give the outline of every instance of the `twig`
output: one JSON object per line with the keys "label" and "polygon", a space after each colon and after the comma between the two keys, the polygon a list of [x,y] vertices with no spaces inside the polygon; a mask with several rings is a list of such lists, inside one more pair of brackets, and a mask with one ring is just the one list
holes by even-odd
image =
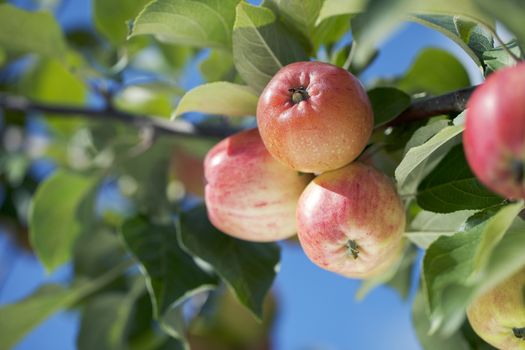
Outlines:
{"label": "twig", "polygon": [[430,117],[445,114],[455,114],[460,113],[465,110],[468,99],[477,86],[474,86],[459,90],[446,94],[415,101],[405,110],[399,115],[388,123],[387,126],[394,126],[420,120],[428,119]]}
{"label": "twig", "polygon": [[105,109],[86,107],[67,106],[34,102],[24,97],[11,95],[0,94],[0,109],[24,112],[36,112],[45,113],[50,117],[70,117],[81,116],[88,117],[93,120],[107,121],[112,120],[132,125],[139,128],[152,128],[156,134],[181,136],[186,137],[212,137],[223,138],[239,131],[238,129],[233,128],[222,125],[219,127],[215,126],[211,127],[196,125],[183,120],[178,120],[172,121],[160,118],[125,112],[111,108]]}
{"label": "twig", "polygon": [[[133,125],[140,128],[152,128],[156,134],[173,135],[188,137],[209,137],[224,138],[241,130],[224,125],[195,125],[189,122],[182,120],[169,121],[164,119],[126,112],[114,109],[103,109],[87,107],[75,107],[33,102],[24,97],[0,94],[0,109],[27,112],[35,112],[46,113],[50,116],[63,117],[85,116],[91,119],[104,121],[113,120]],[[387,126],[394,126],[428,118],[434,116],[443,114],[460,113],[465,109],[469,97],[477,86],[473,86],[465,89],[459,90],[446,94],[416,101],[398,116],[388,123]]]}

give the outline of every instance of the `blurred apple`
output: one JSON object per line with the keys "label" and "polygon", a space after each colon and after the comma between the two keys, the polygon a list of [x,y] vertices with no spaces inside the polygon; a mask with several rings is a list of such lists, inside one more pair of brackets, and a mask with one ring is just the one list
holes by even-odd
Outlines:
{"label": "blurred apple", "polygon": [[318,173],[339,168],[353,161],[362,151],[370,137],[373,126],[373,113],[368,97],[359,80],[347,71],[336,66],[320,62],[297,62],[286,66],[277,72],[261,94],[257,108],[257,121],[263,141],[271,154],[284,164],[299,171],[311,173]]}
{"label": "blurred apple", "polygon": [[525,302],[524,298],[525,284],[525,269],[523,269],[492,289],[486,292],[472,302],[467,311],[467,316],[470,323],[475,332],[484,340],[498,349],[507,350],[525,349]]}
{"label": "blurred apple", "polygon": [[495,192],[505,197],[512,199],[525,198],[525,104],[525,63],[521,63],[516,66],[502,69],[490,75],[486,81],[474,91],[468,102],[463,142],[467,160],[474,173],[482,183]]}
{"label": "blurred apple", "polygon": [[402,250],[402,237],[405,227],[405,214],[403,205],[390,178],[371,167],[355,161],[346,167],[320,175],[311,182],[300,197],[297,210],[298,237],[305,252],[312,262],[325,269],[351,278],[365,278],[384,272],[400,257]]}
{"label": "blurred apple", "polygon": [[241,132],[225,139],[212,148],[205,158],[204,167],[207,184],[205,190],[205,199],[210,221],[221,231],[235,237],[251,241],[274,241],[290,237],[296,233],[295,214],[298,198],[312,177],[308,175],[299,173],[283,165],[273,158],[264,146],[257,129]]}
{"label": "blurred apple", "polygon": [[204,197],[204,189],[205,185],[204,174],[204,166],[203,164],[204,156],[199,156],[195,153],[192,153],[186,149],[177,145],[173,149],[171,161],[171,173],[177,181],[180,181],[184,186],[185,192],[201,197]]}

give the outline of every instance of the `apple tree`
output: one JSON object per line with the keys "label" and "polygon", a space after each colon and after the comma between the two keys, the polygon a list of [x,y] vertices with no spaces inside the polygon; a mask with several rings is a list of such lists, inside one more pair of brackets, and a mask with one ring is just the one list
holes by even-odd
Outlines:
{"label": "apple tree", "polygon": [[[413,304],[414,326],[423,349],[489,349],[494,342],[483,330],[488,321],[476,315],[472,328],[467,319],[467,308],[483,294],[487,304],[498,302],[484,294],[501,284],[514,286],[515,315],[502,318],[516,320],[502,337],[524,341],[525,313],[522,277],[511,279],[525,267],[525,222],[521,219],[524,207],[525,75],[523,68],[525,33],[525,5],[514,0],[262,0],[91,0],[92,22],[85,26],[63,26],[57,19],[65,0],[50,1],[34,0],[31,6],[21,6],[18,1],[0,1],[0,114],[2,118],[0,156],[0,221],[3,233],[11,235],[20,248],[32,252],[49,273],[69,263],[73,272],[68,284],[45,284],[25,299],[0,307],[0,350],[13,347],[36,326],[61,309],[77,310],[82,316],[77,342],[79,349],[182,349],[186,348],[243,349],[253,343],[265,349],[271,320],[276,308],[269,293],[280,259],[278,236],[259,242],[232,237],[211,223],[204,199],[204,156],[222,140],[260,123],[258,103],[263,90],[280,69],[292,63],[311,61],[329,63],[359,78],[381,53],[381,45],[402,22],[415,22],[445,35],[461,48],[482,74],[497,85],[478,94],[463,65],[448,52],[435,48],[423,48],[404,74],[377,79],[364,87],[374,118],[369,131],[353,135],[367,145],[351,156],[377,170],[400,200],[399,253],[394,256],[385,248],[381,273],[364,274],[360,296],[382,283],[394,286],[404,298],[413,284],[418,285]],[[322,170],[299,175],[289,169],[286,180],[272,172],[283,165],[267,155],[253,172],[252,178],[269,176],[267,185],[294,189],[286,217],[293,229],[295,205],[302,189],[316,176],[317,185],[329,175]],[[307,102],[307,87],[294,87],[290,92],[295,103]],[[366,228],[388,221],[379,209],[367,217]],[[248,180],[238,194],[251,200],[259,196]],[[347,246],[348,259],[357,259],[360,247],[354,243]],[[200,85],[186,90],[184,81],[199,74]],[[299,228],[319,218],[297,214]],[[239,231],[261,229],[266,222],[256,220]],[[335,118],[331,130],[356,132],[339,124],[343,118]],[[513,36],[505,42],[495,27],[497,23]],[[230,163],[226,169],[242,168],[250,159]],[[279,149],[286,140],[277,133],[272,145]],[[321,136],[304,142],[326,144],[332,140]],[[211,168],[206,180],[225,174]],[[247,215],[240,201],[233,215]],[[339,181],[344,182],[352,172],[342,171]],[[310,256],[317,255],[315,244],[307,248]],[[304,195],[300,208],[312,205]],[[377,204],[370,195],[362,205]],[[249,337],[236,331],[240,328],[248,329]],[[298,147],[305,155],[314,150]],[[344,88],[336,92],[344,100]],[[323,209],[310,212],[322,216]]]}

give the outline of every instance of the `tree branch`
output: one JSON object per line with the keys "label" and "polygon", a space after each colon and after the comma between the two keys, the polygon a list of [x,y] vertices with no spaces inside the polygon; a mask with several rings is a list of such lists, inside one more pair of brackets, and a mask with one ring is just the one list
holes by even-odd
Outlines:
{"label": "tree branch", "polygon": [[176,120],[170,120],[154,117],[126,112],[110,108],[105,109],[86,107],[66,106],[34,102],[24,97],[2,94],[0,94],[0,109],[24,112],[35,112],[46,113],[50,116],[57,117],[68,117],[83,116],[93,120],[107,121],[112,120],[132,125],[139,128],[152,128],[156,134],[181,136],[186,137],[211,137],[224,138],[241,130],[223,125],[219,126],[215,125],[211,126],[199,125],[195,125],[182,119]]}
{"label": "tree branch", "polygon": [[[83,116],[102,121],[113,120],[133,125],[139,128],[151,128],[158,134],[188,137],[211,137],[224,138],[241,130],[224,125],[195,125],[182,119],[174,120],[169,120],[121,111],[111,108],[102,109],[98,108],[66,106],[33,102],[24,97],[0,94],[0,109],[25,112],[33,112],[48,113],[48,116],[65,117]],[[415,101],[403,112],[387,124],[387,126],[395,126],[419,120],[423,120],[433,116],[444,114],[459,113],[465,109],[468,99],[477,86],[473,86],[446,94]]]}
{"label": "tree branch", "polygon": [[415,101],[404,111],[399,115],[388,123],[387,126],[395,126],[419,120],[423,120],[433,116],[452,113],[457,114],[465,110],[468,99],[477,86],[473,86],[471,87],[459,90],[446,94]]}

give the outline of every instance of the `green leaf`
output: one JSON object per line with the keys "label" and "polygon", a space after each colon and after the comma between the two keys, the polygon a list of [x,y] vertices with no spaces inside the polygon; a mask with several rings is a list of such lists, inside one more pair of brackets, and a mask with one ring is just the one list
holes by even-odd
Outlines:
{"label": "green leaf", "polygon": [[7,55],[5,51],[1,47],[0,49],[0,67],[4,66],[3,65],[7,60]]}
{"label": "green leaf", "polygon": [[432,15],[416,15],[409,16],[409,20],[422,24],[430,28],[440,32],[452,40],[462,48],[471,58],[476,64],[481,66],[483,52],[493,47],[493,37],[491,32],[485,27],[476,23],[454,16]]}
{"label": "green leaf", "polygon": [[184,252],[179,246],[177,240],[177,234],[175,226],[167,224],[155,224],[142,217],[136,217],[125,222],[122,227],[121,233],[128,247],[141,266],[141,270],[145,277],[153,305],[154,315],[171,335],[177,338],[183,338],[184,334],[179,333],[177,329],[169,328],[174,310],[189,297],[201,291],[214,288],[216,284],[216,278],[203,270],[195,263],[191,256]]}
{"label": "green leaf", "polygon": [[[504,255],[499,244],[517,215],[523,208],[523,203],[519,202],[502,208],[491,218],[465,232],[459,232],[452,236],[443,236],[437,239],[427,250],[423,262],[423,275],[431,314],[433,331],[439,329],[441,334],[450,335],[459,327],[464,319],[464,308],[475,295],[488,286],[492,285],[515,270],[511,271],[505,266],[498,262]],[[525,264],[525,258],[518,259]]]}
{"label": "green leaf", "polygon": [[450,53],[441,49],[431,48],[427,48],[420,51],[408,71],[398,83],[397,87],[410,94],[425,92],[434,95],[442,94],[470,86],[470,80],[468,74],[462,64]]}
{"label": "green leaf", "polygon": [[[362,1],[326,0],[321,9],[317,22],[318,23],[332,16],[347,14],[359,14],[365,12],[352,22],[354,36],[359,45],[354,58],[358,66],[367,61],[374,51],[383,40],[394,31],[395,27],[400,24],[402,20],[416,19],[416,15],[430,15],[459,17],[458,21],[481,23],[486,27],[495,29],[495,22],[476,7],[473,0],[466,0],[459,2],[448,0],[404,1],[380,0]],[[440,28],[430,21],[421,21],[422,24],[431,24],[434,30]],[[461,34],[466,33],[462,29]]]}
{"label": "green leaf", "polygon": [[471,350],[470,346],[464,338],[461,333],[457,332],[450,336],[443,336],[439,334],[430,334],[431,322],[428,315],[425,302],[424,295],[419,291],[414,299],[412,310],[412,323],[418,339],[422,346],[426,350],[441,350],[445,349],[464,350]]}
{"label": "green leaf", "polygon": [[82,235],[76,240],[73,259],[75,275],[85,277],[95,278],[119,264],[127,254],[122,240],[111,230],[107,228],[98,228]]}
{"label": "green leaf", "polygon": [[108,271],[104,274],[92,280],[82,281],[67,289],[58,285],[45,285],[41,287],[32,295],[14,304],[3,305],[0,309],[0,349],[10,349],[22,339],[31,330],[50,316],[61,309],[71,307],[79,301],[102,288],[122,274],[129,265],[124,263]]}
{"label": "green leaf", "polygon": [[398,189],[401,194],[413,194],[419,183],[439,162],[448,152],[452,147],[461,141],[460,135],[463,130],[463,126],[457,125],[452,126],[448,126],[441,130],[422,145],[410,148],[403,159],[395,170],[395,177],[397,181],[397,185]]}
{"label": "green leaf", "polygon": [[433,171],[422,181],[418,188],[417,201],[420,207],[426,210],[441,213],[447,213],[459,210],[470,209],[482,209],[502,203],[503,199],[489,190],[480,183],[472,172],[466,161],[462,143],[453,147],[450,151],[441,161]]}
{"label": "green leaf", "polygon": [[71,256],[75,240],[84,230],[88,229],[93,220],[94,214],[94,199],[95,191],[100,180],[99,176],[79,174],[62,170],[58,170],[46,179],[39,187],[34,197],[30,210],[29,222],[31,243],[37,255],[47,271],[51,271],[69,260]]}
{"label": "green leaf", "polygon": [[314,50],[318,50],[321,45],[332,45],[338,42],[350,29],[350,16],[346,15],[341,15],[328,18],[317,25],[314,29],[311,39],[314,45]]}
{"label": "green leaf", "polygon": [[136,279],[128,293],[118,292],[110,292],[99,296],[89,302],[83,312],[81,323],[77,340],[77,346],[79,350],[86,350],[97,349],[104,350],[125,349],[127,330],[133,310],[134,305],[137,300],[145,291],[145,286],[143,278]]}
{"label": "green leaf", "polygon": [[257,243],[249,242],[230,237],[214,228],[207,218],[206,207],[198,207],[188,212],[181,214],[179,225],[180,238],[183,245],[188,251],[210,264],[221,277],[233,290],[240,301],[256,315],[261,319],[263,301],[272,284],[280,258],[278,246],[272,243]]}
{"label": "green leaf", "polygon": [[410,105],[411,101],[410,97],[402,91],[395,88],[387,87],[379,87],[368,91],[368,96],[372,105],[374,116],[374,127],[378,127],[387,123],[393,119],[406,109]]}
{"label": "green leaf", "polygon": [[427,211],[421,211],[414,219],[411,223],[407,232],[405,232],[404,236],[421,248],[426,249],[437,239],[442,236],[451,236],[458,232],[463,230],[467,219],[477,212],[473,210],[462,210],[444,214],[435,213]]}
{"label": "green leaf", "polygon": [[262,91],[268,82],[279,69],[292,62],[308,60],[308,58],[304,50],[291,34],[278,22],[274,13],[269,9],[250,5],[242,2],[236,7],[236,17],[233,34],[233,55],[236,68],[244,81],[258,92]]}
{"label": "green leaf", "polygon": [[27,333],[54,313],[71,304],[71,292],[64,288],[58,285],[44,285],[32,295],[16,304],[7,305],[0,307],[0,349],[10,349],[24,337]]}
{"label": "green leaf", "polygon": [[369,0],[355,0],[351,1],[341,0],[325,0],[321,9],[319,15],[317,19],[317,24],[319,24],[323,21],[333,16],[344,15],[354,15],[363,12]]}
{"label": "green leaf", "polygon": [[133,19],[143,8],[150,0],[94,0],[92,5],[93,9],[94,22],[97,29],[100,32],[114,45],[122,45],[126,40],[129,30],[127,22]]}
{"label": "green leaf", "polygon": [[523,25],[523,18],[525,18],[525,3],[518,0],[501,0],[496,2],[489,0],[474,0],[481,10],[488,15],[492,16],[506,26],[516,37],[522,46],[525,45],[525,29]]}
{"label": "green leaf", "polygon": [[[500,47],[495,48],[484,51],[482,56],[484,62],[491,71],[495,71],[502,68],[515,65],[515,61],[504,48]],[[518,58],[521,54],[521,51],[516,40],[512,40],[512,41],[506,44],[507,49],[514,53]]]}
{"label": "green leaf", "polygon": [[173,108],[173,102],[174,97],[179,96],[183,94],[183,90],[174,86],[158,83],[152,83],[148,84],[142,84],[129,86],[122,90],[115,96],[114,103],[119,109],[135,113],[165,117],[169,117]]}
{"label": "green leaf", "polygon": [[278,8],[279,14],[286,25],[296,30],[302,34],[307,38],[311,38],[313,37],[317,18],[323,2],[322,0],[312,0],[308,1],[298,0],[272,0]]}
{"label": "green leaf", "polygon": [[135,20],[132,31],[131,36],[146,34],[151,34],[161,41],[198,47],[214,47],[227,49],[231,48],[232,29],[235,17],[235,7],[240,0],[155,0],[145,7]]}
{"label": "green leaf", "polygon": [[227,51],[216,49],[212,49],[210,53],[206,59],[201,62],[199,66],[201,73],[205,79],[209,82],[222,81],[232,81],[235,76],[235,70],[233,62],[233,58],[232,53]]}
{"label": "green leaf", "polygon": [[173,116],[177,117],[186,112],[199,112],[209,114],[225,115],[233,117],[251,115],[255,115],[258,100],[258,96],[249,87],[228,82],[215,82],[201,85],[200,85],[186,93],[180,101],[175,111]]}
{"label": "green leaf", "polygon": [[409,150],[414,147],[421,146],[440,131],[449,125],[449,120],[438,120],[436,121],[429,121],[428,124],[419,128],[415,131],[407,142],[406,142],[403,154],[406,155]]}
{"label": "green leaf", "polygon": [[66,48],[66,44],[59,25],[53,17],[52,13],[44,12],[27,12],[9,4],[0,4],[0,47],[8,53],[17,54],[35,53],[47,57],[53,57],[65,62]]}

